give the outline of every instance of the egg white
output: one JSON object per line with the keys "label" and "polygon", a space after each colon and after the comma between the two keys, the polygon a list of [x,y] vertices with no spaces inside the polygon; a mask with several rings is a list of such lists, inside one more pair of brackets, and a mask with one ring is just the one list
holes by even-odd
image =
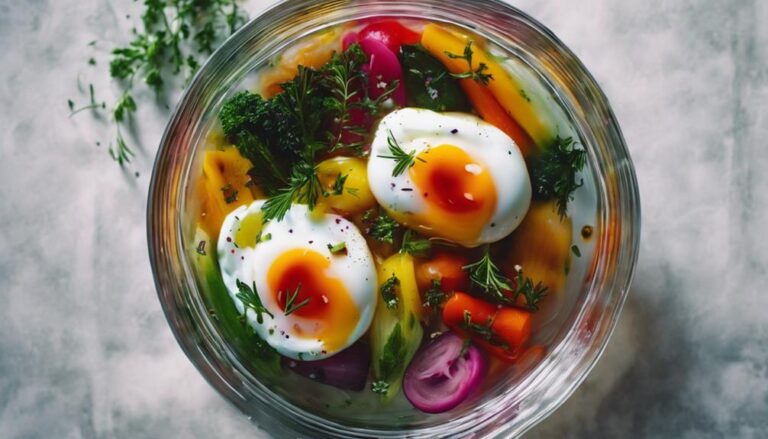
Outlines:
{"label": "egg white", "polygon": [[[497,203],[494,212],[476,239],[458,243],[470,248],[497,241],[509,235],[522,221],[530,205],[532,190],[526,165],[522,154],[513,139],[494,126],[473,115],[462,113],[440,113],[420,108],[403,108],[390,113],[380,122],[372,143],[368,169],[368,177],[371,190],[378,202],[388,210],[406,214],[417,214],[426,210],[426,202],[421,191],[412,189],[417,187],[407,171],[397,176],[392,175],[397,161],[382,156],[391,155],[388,140],[390,132],[405,152],[415,151],[417,155],[426,149],[444,144],[453,145],[460,148],[473,158],[484,164],[492,179],[497,193]],[[450,240],[449,236],[440,236]]]}
{"label": "egg white", "polygon": [[[271,239],[257,243],[254,247],[240,248],[235,244],[235,234],[245,216],[259,213],[265,201],[261,200],[234,210],[224,219],[217,247],[220,270],[225,284],[239,312],[246,312],[248,324],[269,344],[284,356],[299,360],[317,360],[331,356],[359,339],[368,330],[376,307],[377,275],[372,256],[362,235],[354,224],[340,216],[331,214],[312,215],[306,205],[294,204],[281,221],[269,221],[263,227],[261,236],[271,235]],[[329,351],[317,337],[304,338],[296,334],[293,326],[297,324],[304,328],[319,323],[290,314],[286,316],[275,299],[275,293],[268,288],[267,273],[273,261],[288,250],[307,249],[322,254],[332,262],[325,273],[330,277],[338,279],[343,283],[359,313],[359,320],[353,332],[349,334],[345,345],[337,351]],[[250,286],[255,282],[261,302],[275,317],[263,314],[263,323],[259,324],[252,308],[246,311],[242,301],[238,297],[237,279]],[[334,245],[343,241],[346,245],[346,255],[332,255],[327,244]],[[324,326],[333,322],[318,322]]]}

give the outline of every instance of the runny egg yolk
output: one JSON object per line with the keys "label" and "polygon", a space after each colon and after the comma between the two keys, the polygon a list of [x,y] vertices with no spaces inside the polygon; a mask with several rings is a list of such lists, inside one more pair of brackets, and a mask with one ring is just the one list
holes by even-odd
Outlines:
{"label": "runny egg yolk", "polygon": [[468,154],[462,149],[454,145],[444,144],[423,151],[417,157],[414,166],[410,168],[410,175],[427,206],[426,211],[417,215],[415,219],[420,224],[411,224],[422,228],[428,234],[458,241],[470,241],[476,239],[490,220],[496,208],[497,196],[494,182],[485,165]]}
{"label": "runny egg yolk", "polygon": [[[269,288],[275,295],[275,300],[284,313],[289,300],[298,289],[298,293],[292,301],[292,309],[296,309],[288,316],[296,320],[291,330],[294,335],[305,338],[316,338],[323,342],[325,350],[332,352],[342,349],[353,332],[360,318],[360,314],[349,293],[341,281],[326,274],[331,262],[320,253],[306,249],[294,249],[283,253],[274,260],[267,273],[267,281]],[[308,300],[304,306],[299,305]]]}

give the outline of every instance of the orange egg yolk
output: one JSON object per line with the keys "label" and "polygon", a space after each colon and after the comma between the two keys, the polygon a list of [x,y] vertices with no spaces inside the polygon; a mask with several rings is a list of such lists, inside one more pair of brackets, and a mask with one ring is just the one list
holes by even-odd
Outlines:
{"label": "orange egg yolk", "polygon": [[276,258],[267,273],[267,283],[274,296],[276,302],[285,314],[290,300],[291,304],[288,317],[295,320],[290,332],[296,336],[307,338],[315,338],[323,342],[325,350],[332,352],[342,349],[357,325],[360,318],[358,309],[344,285],[339,279],[328,276],[327,271],[330,266],[331,261],[320,253],[306,249],[296,249],[285,252]]}
{"label": "orange egg yolk", "polygon": [[484,163],[477,160],[457,146],[444,144],[425,150],[418,155],[414,165],[410,170],[410,175],[427,206],[426,211],[413,216],[417,224],[408,224],[422,228],[426,234],[442,237],[459,242],[465,242],[475,240],[489,222],[496,208],[497,196],[494,182]]}

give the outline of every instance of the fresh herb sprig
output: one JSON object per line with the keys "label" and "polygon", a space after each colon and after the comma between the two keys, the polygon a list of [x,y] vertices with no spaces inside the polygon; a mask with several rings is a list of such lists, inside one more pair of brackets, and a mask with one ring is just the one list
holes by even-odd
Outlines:
{"label": "fresh herb sprig", "polygon": [[480,84],[487,85],[494,79],[492,74],[486,73],[484,72],[489,69],[486,64],[481,62],[476,69],[473,69],[473,58],[474,52],[472,48],[473,43],[470,39],[465,47],[462,55],[460,55],[445,51],[446,56],[452,59],[462,59],[466,61],[468,65],[467,71],[460,73],[451,73],[451,76],[457,79],[471,79]]}
{"label": "fresh herb sprig", "polygon": [[525,307],[534,312],[538,311],[540,302],[546,295],[548,289],[541,281],[535,284],[533,282],[531,278],[524,276],[522,267],[516,265],[515,269],[517,274],[514,287],[509,294],[512,295],[508,302],[512,304],[516,303],[519,296],[525,297]]}
{"label": "fresh herb sprig", "polygon": [[[120,97],[109,111],[105,103],[94,106],[93,98],[88,108],[107,111],[115,127],[115,146],[109,148],[110,155],[121,166],[129,163],[133,154],[122,133],[121,127],[138,108],[133,97],[138,92],[135,87],[140,81],[159,95],[170,78],[183,74],[189,79],[198,69],[202,58],[213,52],[218,41],[232,33],[248,19],[238,5],[238,0],[145,0],[141,20],[141,26],[134,27],[132,40],[126,45],[112,49],[109,67],[110,77],[118,83],[121,90]],[[88,61],[88,65],[95,65],[96,61],[91,57]],[[68,103],[70,111],[74,110],[71,99]]]}
{"label": "fresh herb sprig", "polygon": [[257,291],[255,281],[252,288],[238,279],[236,281],[236,285],[239,291],[235,296],[244,304],[246,311],[251,308],[256,314],[257,322],[261,325],[263,322],[263,314],[268,314],[272,319],[274,316],[262,303]]}
{"label": "fresh herb sprig", "polygon": [[481,259],[474,263],[464,266],[463,269],[468,272],[472,284],[476,286],[486,295],[498,302],[503,302],[506,300],[505,291],[512,290],[511,282],[494,263],[491,258],[489,248],[486,246],[484,255]]}
{"label": "fresh herb sprig", "polygon": [[382,355],[376,360],[378,363],[378,380],[372,383],[371,390],[375,393],[383,395],[387,393],[390,387],[390,383],[395,376],[399,368],[402,367],[404,358],[407,350],[405,337],[402,332],[401,323],[397,322],[388,338],[382,351]]}
{"label": "fresh herb sprig", "polygon": [[459,326],[466,331],[475,335],[489,343],[490,345],[499,347],[503,349],[509,349],[509,344],[503,340],[494,332],[492,328],[494,321],[494,317],[489,317],[485,324],[478,324],[473,322],[472,319],[471,312],[467,310],[464,310],[464,320]]}
{"label": "fresh herb sprig", "polygon": [[534,284],[531,278],[525,277],[520,266],[515,266],[516,276],[514,281],[505,276],[492,260],[487,247],[484,256],[476,262],[463,267],[468,273],[472,284],[477,287],[481,296],[492,302],[503,305],[518,305],[518,299],[521,295],[525,300],[525,306],[528,310],[536,312],[539,308],[539,304],[546,294],[548,288],[541,282]]}
{"label": "fresh herb sprig", "polygon": [[586,150],[575,148],[575,143],[572,138],[564,138],[557,137],[549,147],[545,149],[538,158],[534,159],[531,168],[531,177],[534,195],[535,199],[548,200],[554,199],[561,219],[565,218],[567,214],[567,205],[573,198],[573,193],[583,185],[583,179],[577,182],[576,174],[583,169],[586,164]]}
{"label": "fresh herb sprig", "polygon": [[416,156],[416,150],[413,150],[408,153],[404,151],[395,138],[391,130],[388,130],[388,135],[387,139],[390,155],[378,155],[379,158],[391,159],[396,161],[396,164],[392,172],[392,176],[396,177],[404,173],[409,168],[415,165],[415,161],[418,160],[422,162],[427,162],[422,158]]}
{"label": "fresh herb sprig", "polygon": [[288,186],[279,190],[275,195],[267,199],[262,208],[264,222],[271,220],[282,221],[294,202],[305,203],[311,211],[316,206],[319,196],[322,192],[322,187],[317,175],[314,167],[306,162],[300,162],[294,168]]}
{"label": "fresh herb sprig", "polygon": [[287,296],[285,305],[284,310],[284,315],[288,316],[289,315],[306,306],[310,303],[312,298],[309,297],[298,303],[295,303],[298,297],[301,287],[300,282],[296,287],[292,293],[286,292]]}

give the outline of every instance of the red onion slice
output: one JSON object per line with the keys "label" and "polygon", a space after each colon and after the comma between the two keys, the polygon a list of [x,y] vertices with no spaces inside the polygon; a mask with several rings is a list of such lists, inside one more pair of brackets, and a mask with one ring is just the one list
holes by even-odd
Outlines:
{"label": "red onion slice", "polygon": [[303,376],[318,382],[342,389],[360,391],[364,389],[368,375],[371,355],[369,346],[359,342],[331,357],[322,360],[312,361],[300,361],[282,357],[282,364],[287,368]]}
{"label": "red onion slice", "polygon": [[406,397],[416,408],[427,413],[438,413],[450,410],[458,405],[468,397],[472,391],[479,386],[486,368],[486,360],[477,348],[470,345],[465,354],[461,355],[464,339],[451,332],[447,332],[419,351],[405,373],[403,388]]}

